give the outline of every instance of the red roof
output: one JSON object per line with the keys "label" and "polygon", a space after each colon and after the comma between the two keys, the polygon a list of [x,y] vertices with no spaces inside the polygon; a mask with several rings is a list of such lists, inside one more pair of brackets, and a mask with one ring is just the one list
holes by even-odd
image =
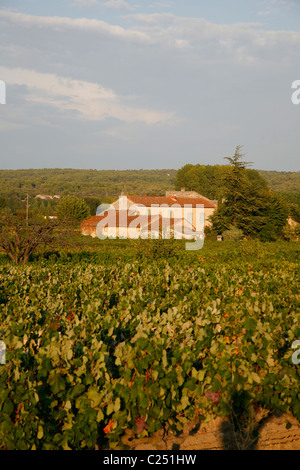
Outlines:
{"label": "red roof", "polygon": [[193,207],[197,207],[197,205],[202,205],[206,208],[216,208],[216,206],[211,202],[204,198],[193,198],[170,196],[171,197],[142,196],[126,196],[131,202],[138,205],[140,204],[146,207],[150,207],[153,205],[160,205],[164,204],[170,206],[177,204],[183,207],[186,205]]}
{"label": "red roof", "polygon": [[[108,218],[108,226],[114,226],[118,227],[125,226],[129,226],[131,222],[133,222],[139,215],[130,215],[133,213],[129,211],[115,211],[111,210],[111,217]],[[108,211],[105,211],[99,215],[93,216],[86,220],[81,223],[81,227],[97,227],[98,223],[105,219],[108,215]],[[144,216],[146,225],[148,222],[148,216]]]}
{"label": "red roof", "polygon": [[[172,227],[176,224],[181,221],[183,227],[186,222],[181,218],[164,218],[158,215],[153,216],[149,215],[128,215],[132,213],[129,211],[115,211],[111,210],[112,217],[108,218],[106,226],[113,227],[125,227],[134,226],[151,230],[155,230],[159,227],[160,229],[164,228]],[[81,227],[84,228],[88,227],[92,228],[92,227],[96,228],[99,222],[104,221],[108,214],[108,210],[98,215],[93,216],[86,220],[81,223]],[[131,223],[138,218],[136,226]]]}

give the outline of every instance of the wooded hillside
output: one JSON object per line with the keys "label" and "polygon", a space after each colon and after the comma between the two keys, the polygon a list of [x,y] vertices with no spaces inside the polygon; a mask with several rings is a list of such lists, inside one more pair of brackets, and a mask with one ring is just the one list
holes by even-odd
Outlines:
{"label": "wooded hillside", "polygon": [[[180,189],[184,187],[188,190],[194,189],[208,198],[215,199],[222,197],[223,187],[222,179],[228,165],[194,165],[188,164],[177,170],[173,169],[151,170],[91,170],[77,169],[38,169],[0,170],[0,207],[7,205],[12,209],[24,210],[26,206],[26,199],[28,194],[31,209],[39,210],[43,213],[50,213],[60,199],[52,197],[57,195],[61,197],[70,195],[85,199],[91,207],[91,212],[94,213],[94,206],[101,202],[110,202],[118,197],[123,192],[130,194],[163,196],[167,190]],[[269,187],[273,191],[282,193],[290,202],[300,205],[300,172],[283,172],[248,169],[248,175],[261,186]],[[36,199],[37,195],[48,196],[53,198]]]}
{"label": "wooded hillside", "polygon": [[[33,169],[21,170],[0,170],[0,196],[5,197],[17,194],[21,195],[28,193],[33,196],[38,194],[61,195],[72,194],[83,197],[88,196],[92,197],[117,196],[122,192],[135,194],[164,195],[165,191],[174,188],[177,173],[176,169],[150,170],[101,170],[61,169]],[[272,190],[278,192],[300,192],[300,172],[285,172],[257,170],[260,175],[264,178]],[[205,165],[206,168],[215,169],[221,169],[226,165]]]}

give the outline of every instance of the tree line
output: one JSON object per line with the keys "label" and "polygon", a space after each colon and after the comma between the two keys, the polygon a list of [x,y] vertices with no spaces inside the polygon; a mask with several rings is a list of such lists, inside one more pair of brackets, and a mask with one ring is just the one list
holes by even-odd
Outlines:
{"label": "tree line", "polygon": [[[30,199],[30,208],[33,213],[42,213],[46,215],[51,215],[59,199],[40,199],[38,195],[56,196],[74,196],[84,199],[94,214],[95,199],[101,202],[110,202],[116,199],[123,192],[136,195],[163,196],[166,191],[175,189],[180,190],[183,186],[187,189],[193,189],[211,199],[222,199],[224,192],[224,174],[228,171],[229,165],[205,165],[199,164],[187,164],[177,170],[173,169],[153,170],[97,170],[61,169],[0,170],[0,207],[6,204],[12,211],[25,210],[27,194]],[[283,172],[256,170],[247,168],[249,178],[255,179],[260,185],[282,195],[291,202],[300,206],[300,172]]]}

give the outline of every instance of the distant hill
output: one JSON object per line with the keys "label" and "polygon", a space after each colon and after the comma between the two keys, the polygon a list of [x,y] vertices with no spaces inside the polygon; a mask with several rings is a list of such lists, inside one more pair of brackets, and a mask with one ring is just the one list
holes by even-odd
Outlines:
{"label": "distant hill", "polygon": [[[0,170],[0,197],[6,198],[16,198],[23,201],[27,194],[32,198],[39,194],[55,196],[74,195],[84,198],[102,198],[106,197],[117,198],[122,192],[139,195],[164,195],[167,190],[173,190],[178,170],[172,169],[150,170],[111,170],[57,169],[21,169],[19,170]],[[258,170],[259,174],[266,180],[272,191],[292,194],[298,198],[300,194],[300,172],[283,172]]]}
{"label": "distant hill", "polygon": [[300,193],[300,171],[296,172],[285,172],[273,171],[257,170],[261,175],[267,182],[269,186],[274,192],[278,192],[289,193],[291,192]]}
{"label": "distant hill", "polygon": [[27,194],[30,196],[35,196],[39,194],[46,195],[75,195],[79,197],[117,197],[123,192],[130,194],[145,195],[164,195],[167,190],[174,188],[174,182],[177,171],[172,169],[160,170],[106,170],[62,169],[29,169],[27,170],[0,170],[0,196],[5,197],[10,197],[14,196],[23,197]]}

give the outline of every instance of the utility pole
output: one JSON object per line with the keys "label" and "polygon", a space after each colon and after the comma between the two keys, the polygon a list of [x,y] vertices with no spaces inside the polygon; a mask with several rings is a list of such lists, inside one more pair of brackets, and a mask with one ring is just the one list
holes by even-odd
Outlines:
{"label": "utility pole", "polygon": [[28,227],[29,210],[29,197],[27,193],[27,197],[26,210],[26,223]]}

